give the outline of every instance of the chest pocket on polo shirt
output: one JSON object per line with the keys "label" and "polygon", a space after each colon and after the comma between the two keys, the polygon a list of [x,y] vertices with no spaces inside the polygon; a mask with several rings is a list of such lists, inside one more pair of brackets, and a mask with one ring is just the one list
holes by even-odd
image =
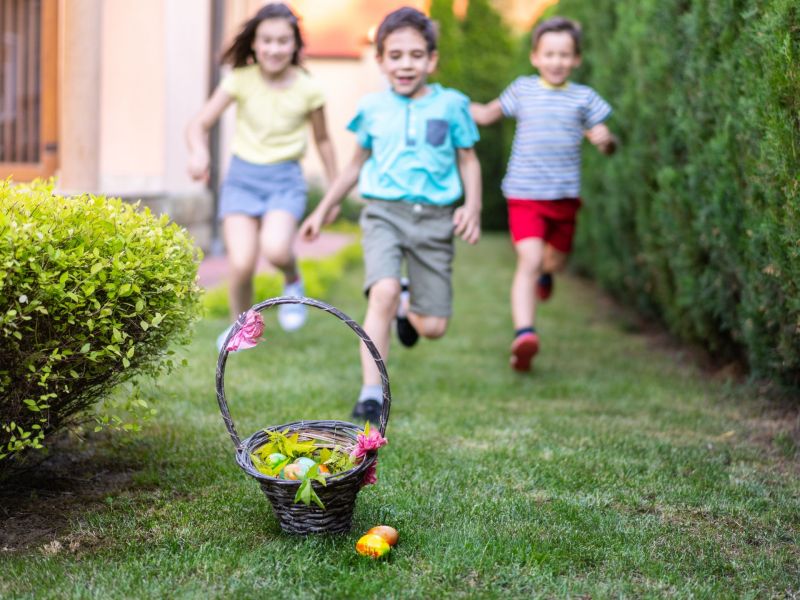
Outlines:
{"label": "chest pocket on polo shirt", "polygon": [[435,147],[443,145],[446,139],[449,129],[448,121],[443,119],[429,119],[426,123],[426,142]]}

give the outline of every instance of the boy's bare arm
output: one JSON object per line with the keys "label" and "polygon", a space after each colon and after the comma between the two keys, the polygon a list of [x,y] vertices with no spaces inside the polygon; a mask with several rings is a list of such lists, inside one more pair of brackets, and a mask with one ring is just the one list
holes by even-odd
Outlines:
{"label": "boy's bare arm", "polygon": [[320,233],[322,226],[334,220],[338,213],[339,206],[344,198],[357,182],[361,169],[370,156],[371,150],[358,146],[352,159],[339,174],[333,182],[314,211],[307,217],[300,227],[299,232],[304,239],[311,240],[315,239]]}
{"label": "boy's bare arm", "polygon": [[603,153],[607,155],[611,155],[615,152],[618,145],[618,140],[604,123],[601,123],[589,129],[585,133],[586,138]]}
{"label": "boy's bare arm", "polygon": [[332,184],[337,176],[337,169],[334,149],[328,133],[324,109],[325,108],[321,107],[310,113],[310,120],[317,150],[324,167],[328,184]]}
{"label": "boy's bare arm", "polygon": [[482,204],[482,189],[480,164],[476,154],[474,148],[458,148],[458,166],[464,188],[465,201],[463,206],[456,209],[453,219],[455,228],[453,232],[469,243],[474,244],[478,242],[481,233],[480,216]]}
{"label": "boy's bare arm", "polygon": [[470,112],[477,125],[482,126],[488,126],[498,121],[504,117],[503,111],[499,99],[496,99],[487,104],[470,103]]}

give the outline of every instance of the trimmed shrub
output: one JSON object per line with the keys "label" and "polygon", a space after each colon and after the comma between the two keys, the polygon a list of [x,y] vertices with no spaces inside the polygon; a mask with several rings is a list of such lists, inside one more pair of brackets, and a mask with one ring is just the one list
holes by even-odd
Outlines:
{"label": "trimmed shrub", "polygon": [[[199,288],[195,282],[200,255],[183,229],[121,200],[89,195],[64,197],[52,194],[52,185],[38,182],[28,186],[15,186],[8,181],[0,182],[0,329],[0,470],[8,466],[8,459],[26,449],[43,447],[46,434],[88,418],[88,410],[120,384],[138,375],[155,376],[172,367],[170,344],[188,341],[189,325],[199,316]],[[116,422],[105,415],[98,421],[112,425]]]}
{"label": "trimmed shrub", "polygon": [[577,263],[616,295],[651,316],[662,319],[672,331],[687,340],[701,343],[721,360],[744,360],[756,376],[800,386],[800,85],[800,4],[793,0],[561,0],[559,12],[582,21],[587,36],[583,71],[577,77],[598,88],[616,110],[611,126],[622,136],[621,150],[611,161],[586,153],[584,185],[585,204],[577,234]]}
{"label": "trimmed shrub", "polygon": [[[299,266],[304,282],[306,295],[313,298],[325,299],[331,288],[342,276],[347,268],[362,261],[362,246],[358,243],[352,243],[331,256],[320,259],[300,259]],[[228,289],[227,285],[220,285],[206,292],[203,303],[207,316],[217,318],[229,318]],[[261,300],[282,295],[283,277],[278,273],[261,273],[254,277],[254,296]],[[355,233],[359,229],[345,226],[341,223],[333,227],[328,226],[329,229],[343,230]]]}

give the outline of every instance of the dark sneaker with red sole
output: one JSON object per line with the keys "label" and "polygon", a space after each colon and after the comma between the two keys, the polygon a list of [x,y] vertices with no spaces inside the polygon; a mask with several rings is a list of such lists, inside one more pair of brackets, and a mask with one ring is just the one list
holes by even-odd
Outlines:
{"label": "dark sneaker with red sole", "polygon": [[549,299],[553,292],[554,283],[552,274],[548,273],[543,273],[538,279],[535,288],[536,298],[541,301],[545,301]]}
{"label": "dark sneaker with red sole", "polygon": [[525,333],[516,337],[511,346],[511,365],[514,370],[522,372],[530,371],[532,361],[539,349],[539,341],[538,336],[534,333]]}

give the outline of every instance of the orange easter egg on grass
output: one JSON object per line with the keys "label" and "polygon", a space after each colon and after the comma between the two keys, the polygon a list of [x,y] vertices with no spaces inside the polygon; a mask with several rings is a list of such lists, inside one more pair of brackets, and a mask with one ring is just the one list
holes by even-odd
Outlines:
{"label": "orange easter egg on grass", "polygon": [[356,549],[359,554],[375,559],[380,558],[385,555],[392,549],[384,538],[374,534],[366,534],[359,539],[356,545]]}
{"label": "orange easter egg on grass", "polygon": [[318,469],[320,473],[325,474],[330,474],[330,469],[324,464],[319,464],[319,468]]}
{"label": "orange easter egg on grass", "polygon": [[399,535],[397,530],[389,526],[382,525],[371,528],[367,533],[377,535],[385,539],[387,543],[391,546],[393,546],[397,543]]}

